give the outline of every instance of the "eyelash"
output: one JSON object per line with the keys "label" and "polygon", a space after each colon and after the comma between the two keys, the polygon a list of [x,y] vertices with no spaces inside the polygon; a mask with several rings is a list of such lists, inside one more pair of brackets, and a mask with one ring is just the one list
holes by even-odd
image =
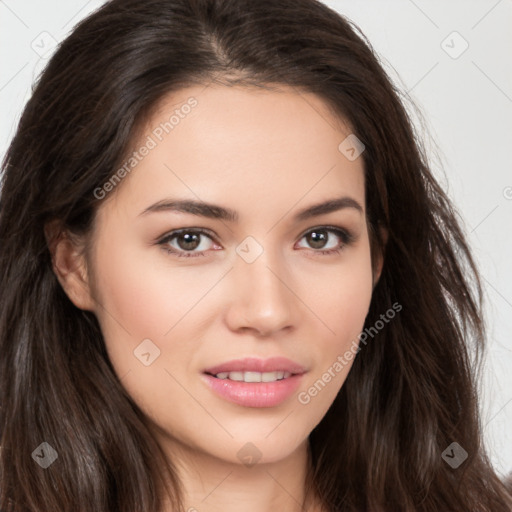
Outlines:
{"label": "eyelash", "polygon": [[[202,234],[213,240],[210,232],[200,228],[185,228],[173,231],[172,231],[157,242],[167,253],[177,257],[183,257],[187,258],[205,256],[207,251],[201,251],[196,253],[189,251],[178,251],[166,245],[173,239],[184,233]],[[326,250],[320,250],[310,249],[316,254],[324,255],[326,256],[338,254],[347,246],[353,242],[355,238],[349,231],[332,226],[319,226],[310,229],[302,235],[300,239],[315,231],[325,231],[336,234],[342,241],[342,245],[338,248]]]}

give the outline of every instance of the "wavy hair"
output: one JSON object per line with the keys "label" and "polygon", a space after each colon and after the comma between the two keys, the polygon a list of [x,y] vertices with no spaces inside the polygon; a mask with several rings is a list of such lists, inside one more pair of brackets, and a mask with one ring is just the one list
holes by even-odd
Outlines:
{"label": "wavy hair", "polygon": [[[170,93],[192,84],[254,85],[264,87],[283,85],[318,95],[339,119],[345,120],[366,148],[363,157],[372,258],[381,250],[386,255],[380,280],[375,288],[365,326],[372,326],[396,301],[403,306],[402,312],[360,351],[338,396],[309,438],[311,465],[308,491],[314,490],[329,511],[416,512],[461,511],[510,512],[512,498],[490,464],[483,442],[477,390],[486,338],[482,312],[482,288],[458,213],[434,177],[423,143],[405,106],[406,97],[389,78],[370,43],[354,24],[316,0],[112,0],[81,22],[59,46],[35,84],[3,163],[0,205],[0,508],[5,512],[39,511],[124,512],[162,512],[161,489],[167,489],[175,511],[183,510],[182,489],[172,461],[166,460],[143,414],[124,389],[109,360],[96,316],[73,305],[55,277],[46,227],[58,221],[61,236],[88,237],[100,202],[93,193],[124,161],[132,140],[160,100]],[[45,441],[58,452],[58,460],[43,472],[30,455]],[[455,441],[468,453],[467,460],[454,469],[441,455]]]}

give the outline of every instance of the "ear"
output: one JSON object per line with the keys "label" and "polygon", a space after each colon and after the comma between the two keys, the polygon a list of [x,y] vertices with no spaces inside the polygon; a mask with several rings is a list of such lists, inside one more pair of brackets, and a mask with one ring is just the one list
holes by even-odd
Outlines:
{"label": "ear", "polygon": [[60,221],[52,221],[46,224],[44,230],[47,243],[51,254],[52,262],[52,268],[57,278],[68,297],[73,303],[77,307],[84,310],[95,311],[95,302],[92,296],[83,248],[83,243],[78,242],[77,237],[71,237],[67,231],[61,229]]}
{"label": "ear", "polygon": [[384,263],[385,255],[385,248],[387,243],[388,237],[388,232],[383,226],[379,226],[380,235],[383,241],[383,248],[378,248],[377,252],[373,266],[373,289],[377,284],[381,275]]}

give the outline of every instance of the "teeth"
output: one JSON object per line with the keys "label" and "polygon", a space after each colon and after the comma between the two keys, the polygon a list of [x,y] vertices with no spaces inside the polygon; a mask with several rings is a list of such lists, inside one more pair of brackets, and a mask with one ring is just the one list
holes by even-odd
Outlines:
{"label": "teeth", "polygon": [[223,372],[216,374],[216,377],[220,379],[228,379],[236,381],[242,381],[250,383],[257,382],[272,382],[290,377],[291,373],[286,371],[264,372],[266,373],[254,372],[250,371],[246,372]]}

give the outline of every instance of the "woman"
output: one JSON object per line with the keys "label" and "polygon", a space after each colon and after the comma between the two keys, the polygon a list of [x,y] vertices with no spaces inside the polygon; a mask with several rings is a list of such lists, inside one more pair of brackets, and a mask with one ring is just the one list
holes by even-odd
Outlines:
{"label": "woman", "polygon": [[478,275],[454,209],[428,169],[427,158],[398,95],[368,44],[344,18],[314,0],[147,0],[112,0],[77,26],[51,59],[28,102],[4,162],[0,217],[1,481],[0,509],[7,511],[173,511],[192,510],[373,511],[511,511],[512,497],[491,467],[482,443],[476,386],[485,338]]}

